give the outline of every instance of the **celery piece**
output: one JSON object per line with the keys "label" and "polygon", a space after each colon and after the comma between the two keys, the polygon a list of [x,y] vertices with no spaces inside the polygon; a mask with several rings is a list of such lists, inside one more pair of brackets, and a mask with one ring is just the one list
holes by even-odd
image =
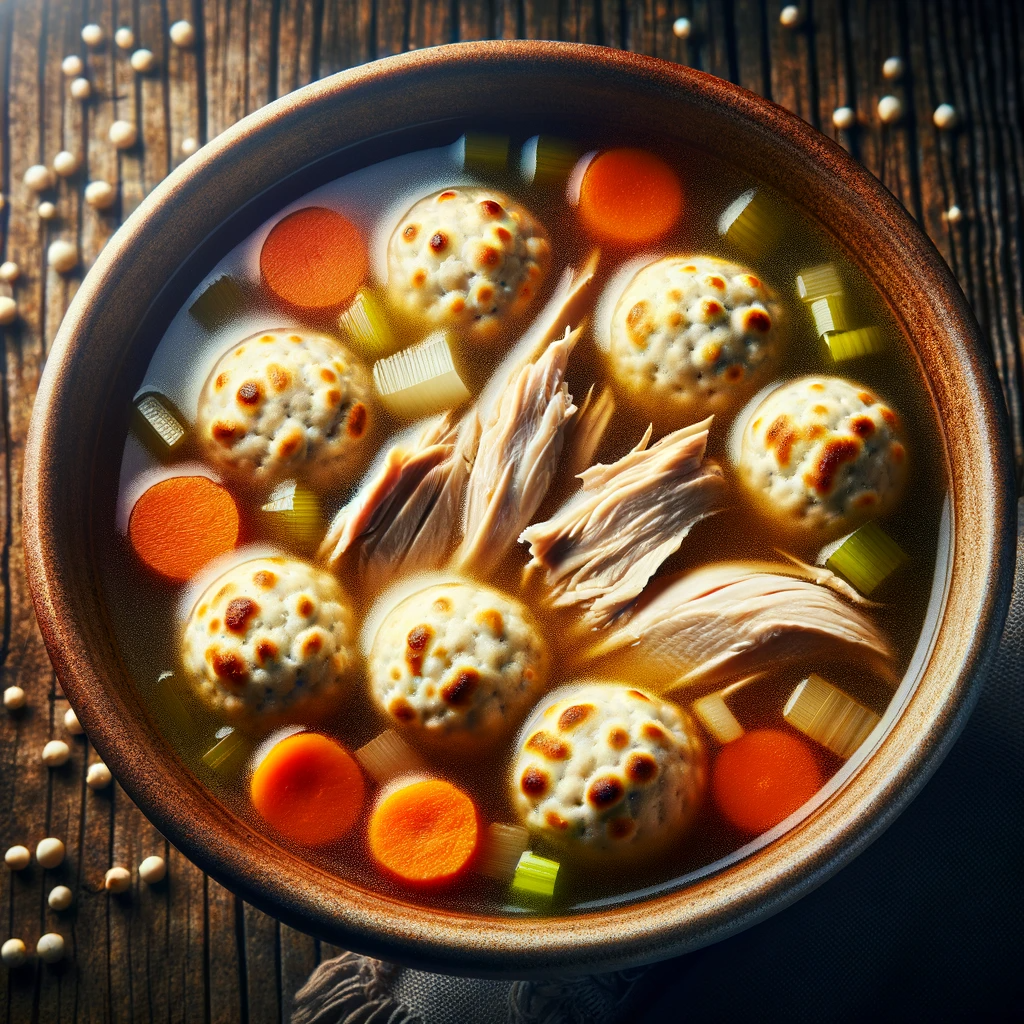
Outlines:
{"label": "celery piece", "polygon": [[179,683],[174,673],[170,671],[163,671],[158,678],[156,689],[157,704],[162,708],[173,725],[182,732],[190,732],[193,726],[193,716],[189,711],[181,695]]}
{"label": "celery piece", "polygon": [[483,844],[483,848],[476,869],[479,874],[501,881],[510,882],[514,877],[519,861],[528,848],[529,840],[528,830],[520,826],[493,823],[488,828]]}
{"label": "celery piece", "polygon": [[386,355],[394,349],[394,338],[382,305],[372,292],[367,289],[361,289],[356,295],[351,304],[339,318],[339,327],[346,333],[354,348],[365,357],[373,359]]}
{"label": "celery piece", "polygon": [[169,399],[157,392],[151,391],[138,396],[133,403],[132,426],[137,437],[152,454],[162,461],[177,456],[188,442],[188,430],[185,418]]}
{"label": "celery piece", "polygon": [[827,558],[826,567],[844,577],[864,595],[869,595],[887,578],[908,560],[906,553],[874,522],[868,522],[853,533]]}
{"label": "celery piece", "polygon": [[796,277],[796,283],[798,294],[801,300],[809,304],[823,297],[843,294],[843,288],[834,265],[829,263],[802,270]]}
{"label": "celery piece", "polygon": [[777,244],[781,236],[781,227],[763,192],[758,189],[751,189],[741,194],[720,216],[718,226],[719,234],[745,252],[755,254],[766,252]]}
{"label": "celery piece", "polygon": [[577,145],[557,137],[542,135],[531,137],[523,146],[521,158],[521,172],[525,181],[537,187],[546,188],[564,187],[581,154],[581,150]]}
{"label": "celery piece", "polygon": [[423,342],[376,362],[373,367],[373,377],[385,405],[397,416],[413,419],[456,407],[468,399],[470,394],[455,369],[445,332],[436,332]]}
{"label": "celery piece", "polygon": [[727,706],[721,693],[712,693],[696,701],[692,706],[693,713],[717,742],[723,745],[740,738],[744,733],[743,728]]}
{"label": "celery piece", "polygon": [[513,893],[525,898],[547,900],[553,896],[556,879],[559,869],[559,862],[539,856],[528,850],[521,854],[512,879],[511,888]]}
{"label": "celery piece", "polygon": [[463,169],[468,172],[486,175],[493,175],[503,173],[508,165],[510,142],[508,136],[487,133],[467,132],[464,137]]}
{"label": "celery piece", "polygon": [[243,759],[250,751],[250,743],[246,738],[235,730],[231,729],[212,747],[203,755],[202,760],[210,768],[222,774],[232,772],[239,767]]}
{"label": "celery piece", "polygon": [[824,338],[828,341],[828,336],[838,332],[846,331],[849,327],[845,298],[840,294],[822,297],[809,304],[817,335]]}
{"label": "celery piece", "polygon": [[354,752],[354,756],[362,767],[373,779],[382,784],[400,776],[424,770],[424,764],[419,755],[393,730],[386,730]]}
{"label": "celery piece", "polygon": [[189,314],[208,331],[213,332],[223,327],[242,311],[247,301],[246,290],[238,280],[228,275],[222,275],[209,285],[189,308]]}
{"label": "celery piece", "polygon": [[784,709],[783,716],[788,723],[812,740],[824,746],[844,760],[852,755],[880,721],[879,716],[863,706],[816,674],[812,674],[795,688]]}
{"label": "celery piece", "polygon": [[881,352],[885,347],[883,335],[880,329],[872,326],[825,335],[825,340],[834,361],[841,362]]}
{"label": "celery piece", "polygon": [[314,492],[304,485],[292,480],[286,480],[279,484],[270,494],[267,502],[261,506],[260,519],[270,533],[280,540],[304,549],[314,547],[322,538],[325,528],[318,497]]}

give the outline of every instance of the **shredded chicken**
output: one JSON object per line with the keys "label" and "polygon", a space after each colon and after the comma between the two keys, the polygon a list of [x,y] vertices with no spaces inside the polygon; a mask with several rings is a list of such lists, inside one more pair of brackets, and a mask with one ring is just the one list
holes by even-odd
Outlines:
{"label": "shredded chicken", "polygon": [[353,499],[338,512],[318,553],[334,569],[347,551],[360,542],[360,570],[368,587],[378,586],[385,578],[404,572],[438,568],[459,539],[459,510],[479,436],[479,424],[472,413],[459,425],[450,412],[430,421],[411,445],[399,443],[390,447],[378,469],[369,476]]}
{"label": "shredded chicken", "polygon": [[577,477],[593,464],[595,455],[614,415],[616,406],[611,388],[605,387],[597,394],[592,384],[574,419],[567,436],[563,470],[569,477]]}
{"label": "shredded chicken", "polygon": [[674,685],[713,684],[769,666],[776,666],[808,657],[851,655],[867,662],[889,679],[892,673],[892,649],[868,617],[838,594],[850,595],[850,588],[828,571],[816,568],[759,563],[728,562],[710,565],[681,577],[609,633],[596,648],[597,655],[634,645],[645,662]]}
{"label": "shredded chicken", "polygon": [[583,605],[585,624],[594,627],[604,626],[636,599],[663,561],[676,551],[697,521],[721,510],[725,492],[724,476],[718,464],[703,462],[711,422],[711,418],[669,434],[648,448],[652,432],[650,426],[635,449],[612,465],[595,464],[581,473],[582,491],[549,520],[529,526],[519,540],[530,545],[532,560],[526,569],[544,568],[555,606]]}
{"label": "shredded chicken", "polygon": [[463,541],[455,557],[455,564],[462,570],[485,574],[492,570],[516,540],[546,495],[560,458],[566,426],[576,409],[565,382],[566,365],[580,333],[566,331],[565,337],[548,345],[534,361],[527,362],[513,371],[498,396],[492,412],[482,426],[477,456],[470,473],[464,517]]}

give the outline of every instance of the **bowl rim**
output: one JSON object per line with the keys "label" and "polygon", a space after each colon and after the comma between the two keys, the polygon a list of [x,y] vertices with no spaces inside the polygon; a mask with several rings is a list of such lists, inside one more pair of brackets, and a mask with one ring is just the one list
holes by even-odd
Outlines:
{"label": "bowl rim", "polygon": [[[40,383],[26,446],[23,493],[23,529],[27,573],[43,638],[69,701],[122,787],[164,834],[204,871],[250,902],[300,929],[376,956],[459,974],[526,977],[621,968],[658,960],[708,944],[769,916],[818,886],[881,834],[923,786],[953,743],[975,702],[985,667],[994,653],[1009,601],[1014,553],[1012,462],[998,379],[969,306],[937,250],[885,187],[841,148],[790,112],[737,86],[690,68],[634,53],[581,44],[519,40],[458,43],[384,58],[306,86],[249,115],[217,137],[160,183],[106,245],[83,282],[59,330]],[[302,117],[365,91],[460,67],[522,75],[532,61],[534,67],[676,92],[773,137],[799,161],[812,160],[853,202],[850,217],[915,261],[916,307],[930,312],[926,348],[945,370],[936,384],[972,433],[949,451],[956,489],[953,566],[948,603],[923,682],[894,726],[865,765],[831,801],[768,847],[718,874],[652,900],[562,917],[511,918],[429,910],[334,879],[267,839],[220,806],[194,777],[168,785],[132,744],[133,723],[109,719],[116,697],[102,691],[103,667],[80,617],[59,514],[62,474],[72,469],[59,442],[60,414],[87,349],[97,312],[121,273],[120,258],[154,239],[153,232],[232,152],[258,135],[300,124]],[[966,614],[974,629],[955,631],[952,617]]]}

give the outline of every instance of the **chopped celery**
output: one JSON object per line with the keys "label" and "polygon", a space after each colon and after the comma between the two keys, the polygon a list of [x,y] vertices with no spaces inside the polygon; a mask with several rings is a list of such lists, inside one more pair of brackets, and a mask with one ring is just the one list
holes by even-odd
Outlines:
{"label": "chopped celery", "polygon": [[809,738],[824,746],[844,760],[852,755],[879,722],[879,716],[863,706],[816,674],[812,674],[796,687],[784,708],[783,715],[786,721]]}
{"label": "chopped celery", "polygon": [[277,539],[301,548],[312,548],[322,539],[325,528],[318,496],[307,487],[293,480],[286,480],[279,484],[271,493],[267,502],[261,506],[260,520]]}
{"label": "chopped celery", "polygon": [[743,728],[727,706],[721,693],[712,693],[696,701],[692,706],[693,713],[718,743],[724,745],[741,737],[745,733]]}
{"label": "chopped celery", "polygon": [[354,756],[366,772],[379,783],[384,783],[400,776],[424,770],[424,764],[418,754],[399,736],[392,730],[386,730],[354,752]]}
{"label": "chopped celery", "polygon": [[500,174],[506,170],[508,163],[510,144],[508,136],[487,133],[467,132],[464,137],[463,168],[466,172],[488,175]]}
{"label": "chopped celery", "polygon": [[243,735],[232,729],[218,739],[217,743],[204,754],[202,760],[211,769],[223,773],[235,770],[250,750],[250,743]]}
{"label": "chopped celery", "polygon": [[529,845],[529,831],[521,826],[493,823],[488,828],[479,861],[476,869],[479,874],[501,881],[509,882],[514,876],[519,862]]}
{"label": "chopped celery", "polygon": [[838,332],[846,331],[850,326],[848,319],[845,300],[843,295],[838,294],[821,297],[810,304],[810,309],[818,336],[830,340],[828,336]]}
{"label": "chopped celery", "polygon": [[521,159],[521,174],[528,183],[538,187],[564,187],[573,169],[581,154],[580,148],[571,142],[555,137],[544,135],[539,135],[531,138],[523,145]]}
{"label": "chopped celery", "polygon": [[719,234],[745,252],[755,254],[764,252],[774,247],[779,241],[781,234],[780,224],[765,195],[761,190],[751,189],[741,194],[720,216],[718,226]]}
{"label": "chopped celery", "polygon": [[908,555],[874,522],[868,522],[853,533],[827,558],[826,567],[844,577],[864,595],[870,595],[882,582],[907,561]]}
{"label": "chopped celery", "polygon": [[445,332],[437,332],[418,345],[403,350],[374,364],[373,375],[379,392],[385,404],[396,415],[412,419],[453,408],[467,400],[471,396],[455,369]]}
{"label": "chopped celery", "polygon": [[189,312],[207,331],[212,332],[222,328],[241,312],[247,301],[246,290],[238,280],[228,275],[223,275],[210,284],[189,308]]}
{"label": "chopped celery", "polygon": [[806,269],[800,272],[796,278],[797,291],[801,300],[809,304],[821,298],[832,295],[840,295],[844,292],[834,265],[830,263]]}
{"label": "chopped celery", "polygon": [[183,732],[189,732],[193,725],[193,718],[182,697],[178,681],[173,672],[169,671],[163,671],[158,678],[156,690],[157,704],[163,708],[173,725]]}
{"label": "chopped celery", "polygon": [[165,460],[177,455],[187,443],[188,437],[187,421],[170,400],[157,392],[147,392],[136,398],[133,404],[132,424],[137,437],[158,459]]}
{"label": "chopped celery", "polygon": [[348,308],[339,318],[339,325],[359,353],[370,359],[378,358],[391,352],[394,346],[394,338],[382,307],[379,301],[372,292],[364,288],[359,291]]}
{"label": "chopped celery", "polygon": [[537,855],[528,850],[521,855],[513,876],[511,887],[513,893],[529,899],[548,899],[552,897],[559,868],[558,862]]}
{"label": "chopped celery", "polygon": [[884,338],[879,328],[872,326],[826,335],[825,340],[834,361],[839,362],[877,353],[884,349]]}

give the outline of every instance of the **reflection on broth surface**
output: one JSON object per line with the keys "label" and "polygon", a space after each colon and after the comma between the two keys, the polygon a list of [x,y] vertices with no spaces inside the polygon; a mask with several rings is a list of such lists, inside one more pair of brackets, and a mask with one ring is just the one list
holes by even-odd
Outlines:
{"label": "reflection on broth surface", "polygon": [[142,702],[195,773],[242,819],[326,869],[362,885],[469,912],[547,913],[627,899],[717,865],[794,815],[867,746],[918,646],[932,585],[946,479],[938,430],[917,365],[879,295],[834,242],[791,205],[701,151],[651,152],[622,139],[469,134],[351,172],[295,200],[221,258],[167,327],[140,386],[121,462],[118,517],[103,540],[106,583],[118,640]]}

